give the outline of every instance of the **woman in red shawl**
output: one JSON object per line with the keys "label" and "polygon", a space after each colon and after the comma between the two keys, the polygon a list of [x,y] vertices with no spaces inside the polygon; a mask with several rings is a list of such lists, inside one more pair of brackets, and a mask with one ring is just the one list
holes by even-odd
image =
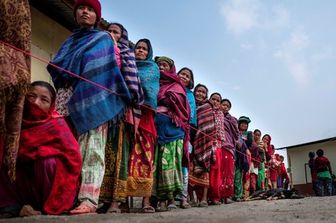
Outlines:
{"label": "woman in red shawl", "polygon": [[55,109],[55,92],[52,86],[46,82],[40,81],[32,83],[31,91],[27,94],[23,114],[23,119],[19,150],[17,160],[17,173],[16,181],[11,183],[4,171],[0,171],[0,207],[3,213],[14,216],[20,213],[20,216],[27,216],[40,214],[41,210],[44,214],[57,215],[69,211],[72,207],[76,196],[81,167],[81,158],[78,144],[75,139],[63,118],[59,116]]}
{"label": "woman in red shawl", "polygon": [[[183,190],[183,186],[182,167],[188,167],[189,163],[188,143],[189,139],[189,127],[190,109],[186,94],[185,88],[176,73],[174,61],[167,57],[156,57],[154,61],[158,64],[160,71],[160,87],[157,100],[158,104],[157,111],[158,113],[155,120],[157,132],[158,149],[156,152],[155,162],[156,166],[156,177],[155,188],[153,188],[153,192],[159,200],[159,206],[157,211],[166,211],[169,209],[176,209],[174,197]],[[166,205],[166,200],[168,200],[168,209]]]}

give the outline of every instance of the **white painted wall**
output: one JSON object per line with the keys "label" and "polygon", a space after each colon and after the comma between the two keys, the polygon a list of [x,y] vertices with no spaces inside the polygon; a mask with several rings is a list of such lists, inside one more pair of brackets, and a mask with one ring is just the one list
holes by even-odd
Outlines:
{"label": "white painted wall", "polygon": [[[33,55],[43,59],[47,61],[50,61],[58,51],[59,48],[66,38],[71,35],[71,32],[53,20],[43,14],[36,9],[31,6],[32,24],[32,48],[31,52]],[[49,74],[46,69],[47,64],[36,59],[32,57],[32,64],[31,81],[42,80],[46,81],[50,83],[51,79]]]}

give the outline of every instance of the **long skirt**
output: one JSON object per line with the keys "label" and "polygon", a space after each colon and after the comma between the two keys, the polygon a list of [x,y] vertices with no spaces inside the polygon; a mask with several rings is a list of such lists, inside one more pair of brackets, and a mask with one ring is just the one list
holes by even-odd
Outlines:
{"label": "long skirt", "polygon": [[56,171],[56,158],[47,158],[45,159],[40,159],[35,161],[27,162],[23,162],[19,161],[17,168],[17,176],[15,181],[11,183],[8,176],[4,170],[0,171],[0,208],[11,208],[15,209],[19,211],[23,205],[29,204],[36,210],[42,211],[44,204],[48,198],[52,188]]}
{"label": "long skirt", "polygon": [[209,172],[205,171],[196,174],[194,170],[196,168],[195,161],[191,162],[190,161],[189,174],[189,178],[188,183],[189,187],[188,190],[189,194],[192,194],[195,190],[196,195],[198,200],[201,201],[203,197],[204,188],[209,188],[210,183],[209,176]]}
{"label": "long skirt", "polygon": [[106,149],[105,160],[106,164],[105,173],[101,189],[100,198],[101,201],[109,203],[113,201],[126,203],[127,194],[127,188],[128,166],[129,157],[130,141],[129,135],[126,129],[124,122],[120,121],[117,126],[111,125],[108,131],[108,140],[106,145]]}
{"label": "long skirt", "polygon": [[127,182],[127,192],[128,196],[141,197],[150,197],[152,193],[153,183],[154,154],[155,142],[156,134],[156,130],[154,122],[154,114],[152,110],[144,108],[141,109],[142,113],[140,122],[134,145],[133,144],[130,153],[129,166]]}
{"label": "long skirt", "polygon": [[224,198],[228,198],[233,196],[234,194],[234,158],[232,153],[225,149],[223,149],[222,152],[222,184],[220,188],[221,197]]}
{"label": "long skirt", "polygon": [[237,166],[235,166],[235,172],[234,176],[235,176],[234,180],[235,196],[236,199],[241,199],[243,195],[243,170]]}
{"label": "long skirt", "polygon": [[258,172],[257,186],[257,190],[265,190],[265,164],[262,162],[261,161]]}
{"label": "long skirt", "polygon": [[131,152],[129,163],[129,173],[127,181],[127,193],[129,196],[142,197],[150,197],[152,193],[153,181],[153,171],[154,149],[154,143],[155,139],[154,139],[153,135],[143,130],[139,129],[136,138],[136,142]]}
{"label": "long skirt", "polygon": [[211,163],[210,174],[210,180],[209,195],[209,199],[212,201],[220,201],[221,197],[220,191],[220,187],[221,187],[223,183],[222,184],[223,179],[222,172],[222,149],[218,148],[216,150],[216,162],[212,164]]}
{"label": "long skirt", "polygon": [[97,207],[101,187],[104,174],[105,166],[105,148],[107,136],[108,126],[107,122],[95,129],[90,130],[87,132],[79,136],[78,142],[79,142],[81,153],[83,161],[81,175],[81,184],[79,192],[78,197],[79,202],[89,202],[93,206]]}
{"label": "long skirt", "polygon": [[180,139],[173,141],[159,147],[157,155],[155,164],[157,173],[156,174],[157,179],[156,184],[156,197],[160,200],[174,199],[175,195],[183,191],[183,180],[182,167],[183,145],[183,139]]}

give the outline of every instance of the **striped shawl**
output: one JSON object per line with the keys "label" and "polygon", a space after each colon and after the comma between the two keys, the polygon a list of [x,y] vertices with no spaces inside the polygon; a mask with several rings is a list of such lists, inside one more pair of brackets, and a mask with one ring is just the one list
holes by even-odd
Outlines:
{"label": "striped shawl", "polygon": [[197,109],[197,113],[198,129],[193,143],[194,151],[194,157],[196,161],[198,166],[199,166],[209,172],[210,168],[211,162],[214,157],[214,139],[216,136],[215,122],[214,118],[212,105],[207,101],[201,105]]}
{"label": "striped shawl", "polygon": [[126,103],[130,102],[130,93],[118,67],[114,54],[114,48],[111,36],[107,33],[92,29],[81,29],[76,31],[64,42],[59,51],[51,63],[63,68],[92,81],[109,89],[115,93],[109,92],[86,81],[80,80],[49,64],[47,68],[53,80],[54,85],[57,89],[69,85],[74,89],[73,94],[68,104],[69,115],[78,133],[81,134],[93,129],[110,120],[116,119],[123,113]]}

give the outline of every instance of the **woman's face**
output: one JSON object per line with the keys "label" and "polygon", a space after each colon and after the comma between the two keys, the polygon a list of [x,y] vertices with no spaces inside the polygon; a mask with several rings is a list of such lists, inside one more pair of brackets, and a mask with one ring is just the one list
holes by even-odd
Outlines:
{"label": "woman's face", "polygon": [[45,112],[48,112],[51,106],[52,101],[52,97],[50,92],[46,87],[40,86],[33,86],[31,90],[27,95],[26,98],[27,96],[28,101],[34,104],[35,104]]}
{"label": "woman's face", "polygon": [[171,69],[169,63],[165,61],[162,61],[158,62],[158,64],[160,71],[169,71]]}
{"label": "woman's face", "polygon": [[118,25],[113,24],[108,27],[108,32],[112,33],[111,34],[117,42],[120,40],[122,34],[122,30],[121,29]]}
{"label": "woman's face", "polygon": [[148,55],[148,51],[149,51],[147,43],[143,42],[139,42],[136,47],[135,52],[135,58],[138,60],[144,60],[146,59]]}
{"label": "woman's face", "polygon": [[195,98],[197,102],[201,102],[205,100],[206,98],[207,92],[206,88],[205,88],[202,86],[198,87],[195,90]]}
{"label": "woman's face", "polygon": [[89,6],[81,5],[77,8],[76,13],[76,20],[80,27],[83,28],[93,28],[96,22],[96,14],[93,8]]}
{"label": "woman's face", "polygon": [[254,134],[254,140],[255,142],[259,142],[261,138],[261,133],[259,131],[255,131],[257,132],[254,132],[253,136]]}
{"label": "woman's face", "polygon": [[210,101],[214,108],[219,108],[221,103],[221,99],[219,95],[217,94],[215,94],[211,96]]}
{"label": "woman's face", "polygon": [[223,101],[221,104],[221,108],[224,113],[225,113],[229,112],[230,108],[231,108],[229,102],[227,101]]}
{"label": "woman's face", "polygon": [[268,145],[270,143],[270,139],[267,135],[263,137],[262,140],[262,141]]}
{"label": "woman's face", "polygon": [[188,87],[190,83],[192,74],[191,73],[189,70],[185,69],[183,69],[178,75],[180,79],[185,87]]}
{"label": "woman's face", "polygon": [[238,127],[239,127],[239,130],[245,132],[243,131],[247,131],[248,127],[248,123],[244,122],[241,122]]}

